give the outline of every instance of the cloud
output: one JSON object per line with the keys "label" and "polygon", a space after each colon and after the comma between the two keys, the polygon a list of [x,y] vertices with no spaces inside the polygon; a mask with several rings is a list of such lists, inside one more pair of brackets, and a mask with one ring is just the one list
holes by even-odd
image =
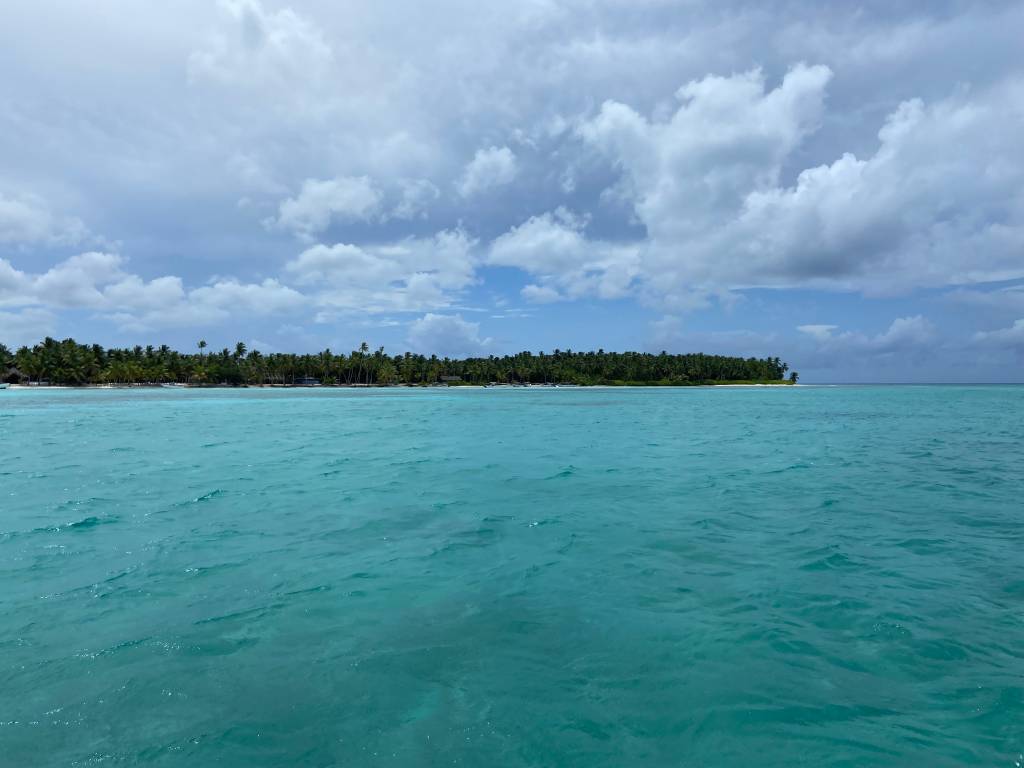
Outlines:
{"label": "cloud", "polygon": [[[749,357],[778,356],[801,375],[801,381],[853,381],[876,382],[888,381],[973,380],[968,366],[979,363],[979,345],[967,337],[954,337],[943,333],[926,317],[919,315],[896,318],[877,333],[843,329],[833,324],[810,324],[799,326],[795,335],[765,325],[727,330],[688,329],[680,316],[665,315],[650,324],[650,336],[645,346],[649,351],[703,352]],[[997,353],[1005,376],[1005,350],[992,348]],[[963,364],[954,371],[949,369],[947,363],[951,358]]]}
{"label": "cloud", "polygon": [[31,274],[16,269],[6,260],[0,258],[0,305],[19,306],[42,304],[59,308],[97,308],[106,305],[101,288],[125,277],[121,267],[123,260],[119,255],[101,252],[88,252],[70,257],[41,274]]}
{"label": "cloud", "polygon": [[517,267],[532,274],[552,274],[568,272],[579,269],[587,259],[588,244],[583,234],[586,222],[563,207],[555,211],[532,217],[499,237],[492,243],[488,260],[492,265]]}
{"label": "cloud", "polygon": [[797,330],[813,339],[816,343],[819,350],[834,353],[852,352],[869,353],[874,356],[888,356],[925,353],[939,338],[935,325],[922,315],[896,318],[884,332],[872,336],[853,331],[837,332],[838,325],[798,325]]}
{"label": "cloud", "polygon": [[29,245],[76,245],[91,237],[90,233],[81,220],[73,217],[60,217],[52,212],[44,199],[34,195],[6,196],[0,192],[0,244]]}
{"label": "cloud", "polygon": [[182,279],[176,276],[166,276],[147,281],[136,275],[131,274],[125,275],[118,274],[118,281],[104,287],[100,296],[100,304],[124,310],[158,312],[177,307],[186,300],[187,295]]}
{"label": "cloud", "polygon": [[[80,3],[49,14],[46,4],[26,3],[0,25],[0,67],[19,76],[5,79],[0,120],[0,288],[3,306],[46,308],[81,336],[108,342],[113,315],[138,319],[163,306],[192,323],[201,314],[279,346],[332,341],[352,319],[404,312],[450,314],[500,294],[577,325],[579,344],[644,337],[644,314],[706,313],[693,327],[781,325],[784,343],[813,352],[818,341],[793,329],[843,291],[840,336],[860,327],[880,336],[894,316],[928,315],[946,339],[1007,327],[1024,315],[1016,291],[976,283],[1020,274],[1022,191],[1020,30],[1024,7],[1012,2],[760,4],[739,0],[631,4],[610,0],[471,5],[455,0],[382,6],[275,0],[227,0],[153,5],[114,3],[117,24]],[[223,281],[236,274],[238,285],[261,286],[267,276],[302,295],[306,303],[278,312],[307,335],[275,334],[282,322],[190,292]],[[317,244],[358,248],[367,275],[324,264],[319,284],[283,267]],[[116,275],[94,280],[88,264],[56,266],[82,251],[132,254]],[[460,231],[483,246],[438,261],[433,232]],[[965,358],[934,363],[960,370],[994,349],[973,343]],[[570,303],[603,298],[622,303],[598,317]],[[536,327],[521,326],[504,343],[529,348]],[[85,225],[121,241],[116,248],[84,233]],[[47,296],[40,296],[35,282],[53,268]],[[190,344],[192,333],[167,333],[160,340]],[[723,304],[739,294],[749,300],[726,313]],[[338,332],[310,320],[338,318]],[[393,344],[402,333],[380,331],[381,340]],[[863,296],[899,294],[880,302]]]}
{"label": "cloud", "polygon": [[525,299],[541,302],[589,296],[611,299],[628,295],[639,267],[637,248],[631,245],[622,246],[598,241],[588,241],[583,234],[587,221],[562,207],[554,211],[533,217],[493,240],[487,259],[490,265],[518,267],[540,280],[540,284],[527,286],[522,293]]}
{"label": "cloud", "polygon": [[649,323],[650,335],[644,347],[652,352],[668,351],[674,353],[695,353],[700,352],[748,357],[776,356],[780,354],[780,339],[778,334],[772,331],[759,331],[747,329],[720,330],[714,331],[687,330],[681,317],[674,315],[665,315]]}
{"label": "cloud", "polygon": [[1024,320],[1018,320],[1008,327],[965,333],[944,332],[927,318],[917,315],[895,319],[882,333],[869,334],[858,331],[843,331],[833,325],[811,325],[798,327],[803,340],[781,340],[775,351],[801,372],[814,371],[817,379],[872,382],[895,381],[1010,381],[1020,379],[1020,364],[1024,359]]}
{"label": "cloud", "polygon": [[273,279],[266,279],[260,283],[244,283],[232,278],[222,278],[187,291],[180,276],[163,276],[147,281],[137,275],[125,272],[126,259],[118,255],[100,252],[88,252],[68,258],[41,274],[28,273],[16,269],[4,259],[0,259],[0,306],[93,310],[114,321],[121,327],[139,329],[194,326],[223,320],[232,316],[257,316],[297,310],[307,305],[308,301],[301,293]]}
{"label": "cloud", "polygon": [[394,243],[371,246],[358,246],[350,244],[314,245],[286,265],[285,272],[300,285],[317,287],[315,298],[320,306],[369,312],[420,311],[450,306],[459,292],[474,282],[476,262],[473,251],[475,243],[463,230],[445,230],[427,238],[408,238]]}
{"label": "cloud", "polygon": [[412,350],[425,354],[436,354],[443,357],[470,357],[484,354],[493,341],[489,338],[480,339],[479,324],[465,321],[460,314],[452,315],[442,315],[429,313],[410,323],[407,342]]}
{"label": "cloud", "polygon": [[623,174],[619,193],[628,200],[647,233],[643,267],[644,276],[655,295],[671,288],[753,282],[751,271],[742,265],[729,270],[737,255],[714,248],[722,230],[741,213],[749,195],[755,190],[773,188],[779,181],[785,160],[819,124],[831,71],[826,67],[798,65],[789,71],[777,88],[769,91],[760,69],[727,77],[709,76],[686,84],[675,93],[679,106],[667,117],[648,120],[632,108],[614,101],[605,102],[597,116],[579,125],[578,134],[584,142],[605,157]]}
{"label": "cloud", "polygon": [[520,293],[523,299],[529,302],[541,304],[546,303],[551,303],[563,300],[565,297],[556,289],[550,286],[544,286],[533,284],[528,284],[521,289]]}
{"label": "cloud", "polygon": [[327,229],[333,218],[367,221],[379,214],[383,195],[368,177],[343,177],[327,180],[306,179],[298,196],[281,201],[277,219],[272,222],[276,227],[289,230],[302,237],[308,238]]}
{"label": "cloud", "polygon": [[280,283],[277,279],[268,278],[259,283],[243,283],[234,279],[219,280],[208,285],[192,289],[188,295],[189,302],[199,306],[212,307],[228,312],[236,311],[242,314],[270,314],[295,310],[306,304],[306,299],[297,291]]}
{"label": "cloud", "polygon": [[623,170],[637,214],[653,239],[670,240],[702,234],[711,216],[739,208],[752,190],[777,183],[783,161],[819,123],[823,109],[825,88],[833,73],[826,67],[798,65],[789,71],[778,88],[767,92],[764,75],[759,69],[730,77],[709,76],[682,86],[675,95],[680,105],[668,119],[649,121],[628,106],[612,101],[606,102],[597,116],[579,127],[580,136]]}
{"label": "cloud", "polygon": [[839,326],[828,324],[808,324],[798,326],[797,330],[802,333],[806,334],[819,341],[827,341],[832,338],[832,334]]}
{"label": "cloud", "polygon": [[145,285],[150,296],[165,292],[162,304],[142,306],[139,300],[128,302],[126,306],[114,304],[112,296],[110,308],[115,310],[105,316],[124,330],[145,331],[166,328],[188,328],[221,324],[233,317],[254,318],[299,311],[309,307],[309,302],[301,293],[270,278],[258,283],[244,283],[231,278],[223,279],[186,291],[175,291],[175,282],[180,290],[180,280],[176,278],[159,278]]}
{"label": "cloud", "polygon": [[999,287],[992,290],[979,290],[967,288],[959,288],[948,292],[943,297],[948,303],[965,307],[975,310],[987,310],[1015,316],[1024,312],[1024,285],[1017,285]]}
{"label": "cloud", "polygon": [[1010,327],[989,331],[979,331],[974,334],[973,341],[977,344],[987,347],[1016,350],[1024,353],[1024,319],[1018,319]]}
{"label": "cloud", "polygon": [[1024,126],[1024,90],[1018,83],[975,97],[962,93],[928,107],[918,99],[904,102],[888,119],[878,135],[880,146],[874,155],[862,161],[849,152],[830,165],[804,170],[793,187],[753,191],[735,225],[734,238],[748,238],[741,252],[758,263],[765,277],[791,281],[806,278],[850,284],[872,291],[1006,279],[1024,276],[1020,255],[1024,242],[1024,197],[1020,192],[1024,168],[1015,137]]}
{"label": "cloud", "polygon": [[510,184],[516,177],[519,170],[516,156],[510,148],[493,146],[488,149],[479,149],[466,167],[457,185],[460,195],[467,198],[492,188]]}
{"label": "cloud", "polygon": [[0,258],[0,306],[26,303],[23,298],[31,291],[31,280],[25,273],[14,268],[7,260]]}
{"label": "cloud", "polygon": [[1024,84],[1012,80],[982,93],[959,92],[929,106],[918,100],[906,101],[890,114],[878,135],[879,148],[864,160],[848,152],[834,162],[802,170],[792,187],[781,184],[786,163],[820,123],[830,71],[826,67],[798,65],[770,92],[760,71],[690,82],[676,94],[682,105],[666,120],[649,120],[625,105],[607,101],[597,116],[578,127],[579,136],[623,172],[620,190],[647,231],[639,273],[655,298],[671,287],[714,286],[731,288],[798,285],[881,293],[910,290],[916,287],[1024,277],[1024,263],[1018,257],[1024,247],[1024,168],[1015,137],[1024,127]]}
{"label": "cloud", "polygon": [[405,179],[400,181],[401,197],[391,214],[396,219],[407,220],[427,217],[430,208],[440,196],[440,189],[427,179]]}
{"label": "cloud", "polygon": [[12,349],[27,345],[33,345],[46,337],[56,335],[57,317],[52,311],[36,308],[29,308],[16,312],[8,312],[0,311],[0,342]]}
{"label": "cloud", "polygon": [[795,337],[770,328],[719,330],[688,330],[680,316],[666,315],[650,323],[650,335],[646,348],[652,351],[695,352],[749,356],[778,356],[799,373],[818,372],[818,380],[839,378],[843,380],[874,381],[890,380],[905,381],[925,379],[932,375],[931,364],[958,349],[954,356],[963,356],[965,345],[943,336],[931,321],[920,315],[894,319],[882,332],[871,334],[855,330],[842,330],[834,324],[809,324],[799,326]]}
{"label": "cloud", "polygon": [[223,23],[210,37],[206,46],[192,52],[188,59],[188,72],[191,82],[210,81],[221,85],[260,88],[271,86],[283,90],[309,84],[325,77],[333,57],[332,50],[319,29],[309,20],[288,7],[275,11],[267,11],[259,0],[220,0],[217,4],[223,13]]}

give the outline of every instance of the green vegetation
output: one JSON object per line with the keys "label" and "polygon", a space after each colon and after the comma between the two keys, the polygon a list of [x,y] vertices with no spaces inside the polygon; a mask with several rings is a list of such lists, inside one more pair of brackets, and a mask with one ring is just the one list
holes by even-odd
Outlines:
{"label": "green vegetation", "polygon": [[262,354],[240,342],[232,349],[208,353],[206,340],[197,342],[198,354],[183,354],[165,345],[116,349],[48,338],[33,347],[22,347],[13,353],[0,343],[0,377],[10,382],[29,381],[63,385],[165,383],[186,383],[196,385],[294,385],[308,379],[335,385],[425,385],[444,381],[451,384],[533,383],[675,386],[683,385],[749,383],[796,383],[796,372],[784,379],[789,366],[776,358],[744,358],[699,354],[680,355],[637,353],[555,351],[549,354],[524,352],[508,356],[456,360],[415,354],[388,356],[382,347],[372,352],[365,342],[346,356],[326,350],[316,354]]}

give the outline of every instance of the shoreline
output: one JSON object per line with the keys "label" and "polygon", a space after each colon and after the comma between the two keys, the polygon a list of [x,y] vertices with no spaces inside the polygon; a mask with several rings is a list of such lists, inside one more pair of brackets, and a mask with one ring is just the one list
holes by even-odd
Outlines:
{"label": "shoreline", "polygon": [[262,385],[203,385],[181,384],[101,384],[66,385],[10,384],[4,389],[33,391],[66,390],[158,390],[162,389],[185,390],[241,390],[245,389],[264,390],[339,390],[448,389],[453,390],[468,389],[650,389],[733,388],[763,388],[808,386],[785,381],[774,383],[746,383],[652,384],[637,383],[615,384],[460,384],[453,385],[443,384],[348,385],[296,385],[284,384]]}

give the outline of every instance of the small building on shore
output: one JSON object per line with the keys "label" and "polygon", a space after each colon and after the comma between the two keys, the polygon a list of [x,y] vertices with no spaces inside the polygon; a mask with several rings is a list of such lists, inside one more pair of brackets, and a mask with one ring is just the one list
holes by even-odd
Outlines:
{"label": "small building on shore", "polygon": [[295,386],[310,387],[321,386],[320,380],[314,377],[306,376],[294,380]]}

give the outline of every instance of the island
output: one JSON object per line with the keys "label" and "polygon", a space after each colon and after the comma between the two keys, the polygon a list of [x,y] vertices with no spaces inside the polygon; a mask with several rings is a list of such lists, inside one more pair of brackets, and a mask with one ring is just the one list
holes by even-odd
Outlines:
{"label": "island", "polygon": [[385,386],[621,386],[795,385],[799,375],[777,357],[747,358],[699,353],[687,354],[558,350],[546,352],[456,359],[410,353],[387,355],[382,347],[372,351],[367,343],[345,355],[326,349],[315,354],[262,353],[241,342],[217,352],[208,351],[207,341],[199,340],[195,353],[184,353],[163,345],[118,349],[48,338],[31,347],[24,346],[14,351],[0,343],[0,381],[11,385],[96,386],[337,386],[360,387]]}

